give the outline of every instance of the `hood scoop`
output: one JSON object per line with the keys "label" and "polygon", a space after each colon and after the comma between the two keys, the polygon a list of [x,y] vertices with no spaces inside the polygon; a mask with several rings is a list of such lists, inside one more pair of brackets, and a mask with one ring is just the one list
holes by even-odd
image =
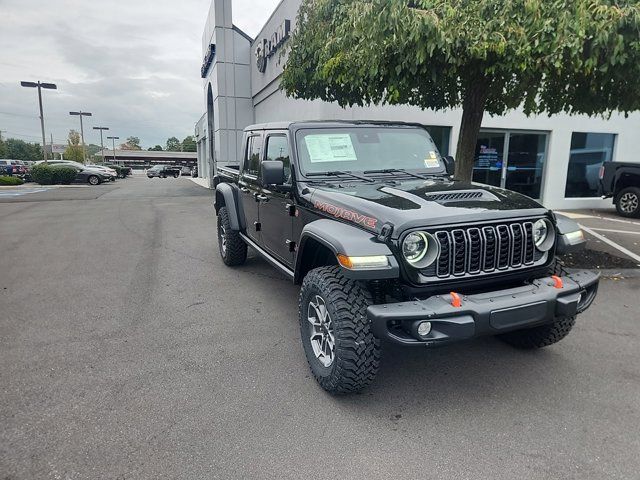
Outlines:
{"label": "hood scoop", "polygon": [[425,194],[425,198],[430,201],[433,201],[439,203],[458,202],[471,201],[499,201],[499,199],[493,194],[485,190],[460,190],[458,191],[434,192]]}

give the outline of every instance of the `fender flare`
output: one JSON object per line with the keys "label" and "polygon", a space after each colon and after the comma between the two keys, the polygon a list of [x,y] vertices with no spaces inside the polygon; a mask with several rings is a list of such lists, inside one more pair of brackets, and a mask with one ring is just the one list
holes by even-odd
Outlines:
{"label": "fender flare", "polygon": [[226,183],[221,183],[216,186],[214,207],[217,215],[222,206],[226,207],[229,214],[231,229],[235,231],[240,231],[245,228],[244,215],[240,204],[238,200],[237,189]]}
{"label": "fender flare", "polygon": [[294,276],[294,283],[302,282],[303,262],[305,247],[310,239],[314,240],[327,247],[334,255],[343,254],[347,256],[359,256],[382,255],[386,256],[389,262],[389,266],[362,270],[350,270],[340,265],[343,275],[349,278],[359,280],[371,280],[397,278],[399,274],[399,265],[394,255],[387,245],[378,241],[375,235],[354,226],[334,220],[326,219],[319,219],[305,225],[300,236],[297,252]]}

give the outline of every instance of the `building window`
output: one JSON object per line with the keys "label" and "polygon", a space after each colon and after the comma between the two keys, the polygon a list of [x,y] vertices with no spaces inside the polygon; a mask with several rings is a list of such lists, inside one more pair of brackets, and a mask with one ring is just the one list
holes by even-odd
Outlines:
{"label": "building window", "polygon": [[449,152],[451,127],[435,126],[426,126],[426,128],[433,140],[438,150],[443,157],[449,155]]}
{"label": "building window", "polygon": [[567,178],[565,192],[565,197],[569,198],[584,197],[598,197],[599,169],[606,162],[612,161],[613,152],[615,141],[615,134],[572,132],[570,156],[567,173]]}

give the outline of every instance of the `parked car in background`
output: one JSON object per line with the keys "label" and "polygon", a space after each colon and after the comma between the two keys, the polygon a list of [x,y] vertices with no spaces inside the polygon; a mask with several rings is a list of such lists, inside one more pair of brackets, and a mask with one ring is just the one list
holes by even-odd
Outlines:
{"label": "parked car in background", "polygon": [[16,176],[24,179],[25,174],[27,169],[23,161],[14,159],[2,159],[0,162],[0,174],[5,175]]}
{"label": "parked car in background", "polygon": [[99,170],[108,173],[110,176],[110,181],[115,181],[117,177],[118,179],[118,174],[116,170],[112,168],[102,165],[92,164],[88,164],[87,163],[86,168]]}
{"label": "parked car in background", "polygon": [[191,175],[193,178],[197,178],[198,176],[198,169],[197,165],[195,166],[194,166],[192,170]]}
{"label": "parked car in background", "polygon": [[181,172],[181,168],[176,166],[164,165],[156,165],[147,170],[147,174],[148,178],[158,177],[161,178],[165,178],[168,176],[172,176],[178,178]]}
{"label": "parked car in background", "polygon": [[119,178],[125,178],[126,176],[130,176],[132,173],[132,168],[126,166],[120,165],[113,163],[107,162],[102,164],[103,166],[111,168],[116,170],[118,174]]}
{"label": "parked car in background", "polygon": [[0,159],[0,175],[12,175],[13,173],[13,167],[10,160],[2,159]]}
{"label": "parked car in background", "polygon": [[[77,167],[71,167],[76,169],[76,177],[73,183],[88,183],[92,185],[97,185],[101,183],[111,181],[111,175],[108,173],[100,170],[87,168]],[[66,164],[61,166],[67,166]]]}
{"label": "parked car in background", "polygon": [[191,167],[185,166],[183,166],[181,170],[181,174],[182,176],[191,175],[192,171]]}
{"label": "parked car in background", "polygon": [[602,195],[606,198],[612,198],[618,212],[621,216],[628,217],[640,217],[640,163],[620,162],[607,162],[600,168],[600,190]]}

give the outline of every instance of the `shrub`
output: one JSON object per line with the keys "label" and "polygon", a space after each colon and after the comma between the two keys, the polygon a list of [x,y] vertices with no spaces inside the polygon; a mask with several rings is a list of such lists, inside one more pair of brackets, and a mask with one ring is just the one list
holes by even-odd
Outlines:
{"label": "shrub", "polygon": [[4,186],[7,185],[20,185],[24,183],[23,180],[18,177],[16,177],[4,175],[0,176],[0,185]]}
{"label": "shrub", "polygon": [[70,184],[75,178],[77,173],[75,168],[63,165],[49,165],[43,163],[32,166],[31,170],[31,176],[34,182],[44,185],[59,184]]}

